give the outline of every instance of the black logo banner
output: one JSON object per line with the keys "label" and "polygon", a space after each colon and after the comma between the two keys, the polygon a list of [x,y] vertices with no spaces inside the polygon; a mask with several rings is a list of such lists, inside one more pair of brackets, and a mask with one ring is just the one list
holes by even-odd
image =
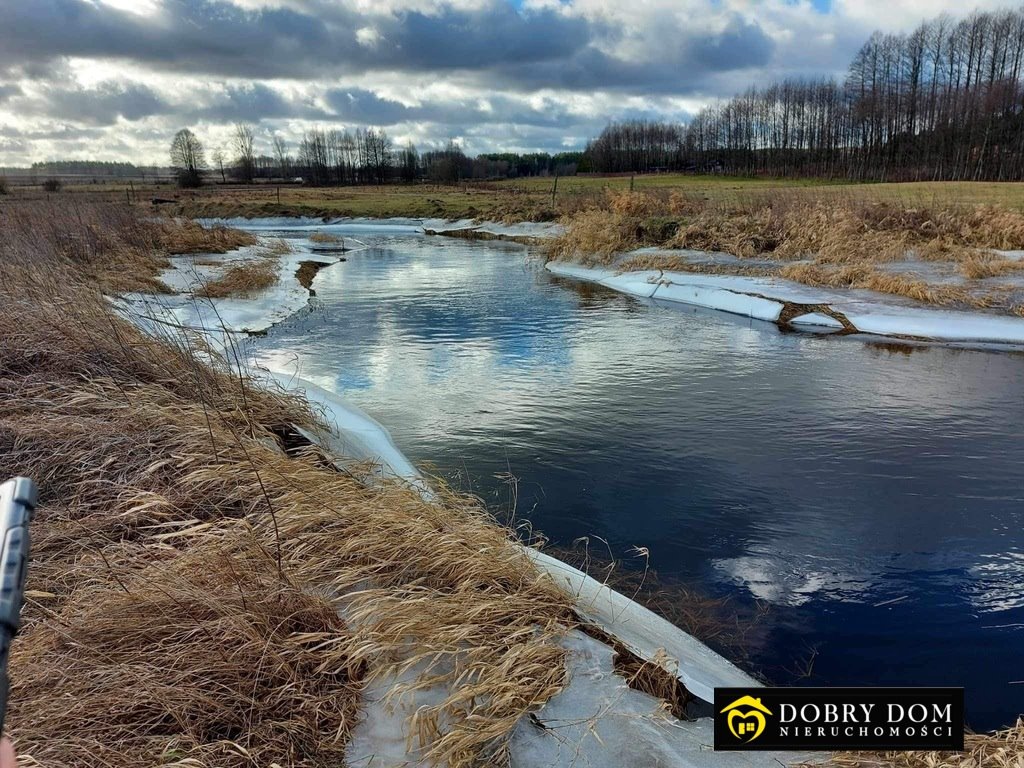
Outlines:
{"label": "black logo banner", "polygon": [[962,751],[964,746],[964,694],[962,688],[809,688],[719,688],[715,690],[714,749],[719,750],[929,750]]}

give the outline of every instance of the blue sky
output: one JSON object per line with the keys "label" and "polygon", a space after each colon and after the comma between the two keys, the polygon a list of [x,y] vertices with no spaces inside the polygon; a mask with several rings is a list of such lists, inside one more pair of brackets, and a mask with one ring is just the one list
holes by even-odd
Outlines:
{"label": "blue sky", "polygon": [[[384,127],[395,140],[428,148],[455,137],[472,153],[489,150],[560,150],[580,147],[609,121],[633,116],[683,121],[704,105],[754,84],[789,76],[842,75],[851,56],[872,31],[904,32],[942,11],[963,15],[971,9],[951,0],[630,0],[299,0],[0,0],[0,167],[59,157],[113,159],[163,164],[169,139],[179,127],[191,126],[211,150],[227,144],[233,122],[253,123],[259,148],[266,151],[274,134],[294,146],[308,128]],[[1001,4],[980,0],[987,9]]]}

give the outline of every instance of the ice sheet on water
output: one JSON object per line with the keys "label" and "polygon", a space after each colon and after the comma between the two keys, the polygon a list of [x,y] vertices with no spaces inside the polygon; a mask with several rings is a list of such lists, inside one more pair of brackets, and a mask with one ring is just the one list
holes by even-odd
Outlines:
{"label": "ice sheet on water", "polygon": [[[772,322],[778,320],[783,303],[825,305],[842,314],[862,333],[886,336],[905,336],[947,342],[1024,345],[1024,318],[978,311],[942,309],[918,304],[910,300],[863,290],[818,289],[778,278],[695,274],[669,271],[635,272],[659,283],[650,297],[707,307]],[[629,278],[613,269],[552,262],[546,266],[554,274],[595,282],[636,295],[646,295],[635,290],[637,278]],[[821,322],[821,313],[814,313],[807,321]]]}

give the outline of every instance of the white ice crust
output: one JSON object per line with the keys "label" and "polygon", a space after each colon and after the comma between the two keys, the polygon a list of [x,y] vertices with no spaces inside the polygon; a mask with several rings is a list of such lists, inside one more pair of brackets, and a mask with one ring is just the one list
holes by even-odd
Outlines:
{"label": "white ice crust", "polygon": [[274,285],[251,297],[210,299],[194,296],[193,291],[214,278],[230,264],[258,258],[256,251],[260,246],[237,249],[227,254],[208,254],[174,257],[170,266],[157,277],[179,293],[167,295],[128,294],[120,298],[121,305],[137,315],[154,323],[181,327],[214,335],[221,341],[225,334],[260,332],[292,315],[307,305],[310,292],[297,281],[295,274],[301,261],[318,258],[307,251],[297,250],[279,257],[279,278]]}
{"label": "white ice crust", "polygon": [[[547,269],[557,275],[599,283],[615,290],[634,295],[716,309],[768,322],[777,322],[785,303],[824,305],[845,316],[859,332],[892,337],[909,337],[947,342],[1024,345],[1024,318],[977,312],[931,308],[893,299],[882,294],[866,291],[841,292],[817,289],[781,279],[722,275],[705,275],[666,271],[620,272],[614,269],[559,262],[548,262]],[[809,312],[797,318],[796,325],[842,328],[840,321],[817,312]]]}
{"label": "white ice crust", "polygon": [[556,237],[564,231],[562,225],[549,222],[524,222],[508,224],[470,219],[453,220],[437,218],[422,219],[401,217],[379,219],[359,218],[271,217],[256,218],[216,218],[196,219],[199,223],[207,227],[222,226],[245,230],[295,232],[320,230],[338,234],[381,233],[414,233],[428,230],[439,233],[470,229],[497,236],[545,239]]}

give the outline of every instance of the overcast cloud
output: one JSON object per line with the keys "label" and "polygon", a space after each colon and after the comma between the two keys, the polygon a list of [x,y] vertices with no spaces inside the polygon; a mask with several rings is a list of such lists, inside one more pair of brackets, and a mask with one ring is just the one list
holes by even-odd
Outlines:
{"label": "overcast cloud", "polygon": [[[636,117],[683,119],[703,105],[751,84],[791,75],[841,74],[853,53],[875,28],[901,32],[944,10],[957,15],[970,10],[955,0],[565,0],[30,0],[0,0],[0,167],[56,158],[103,159],[165,164],[169,139],[177,128],[190,125],[211,148],[226,145],[233,121],[256,123],[261,151],[268,151],[272,131],[295,145],[305,128],[381,126],[398,142],[413,141],[423,149],[456,137],[470,152],[578,149],[609,120]],[[980,8],[1000,7],[1004,2],[981,0]]]}

